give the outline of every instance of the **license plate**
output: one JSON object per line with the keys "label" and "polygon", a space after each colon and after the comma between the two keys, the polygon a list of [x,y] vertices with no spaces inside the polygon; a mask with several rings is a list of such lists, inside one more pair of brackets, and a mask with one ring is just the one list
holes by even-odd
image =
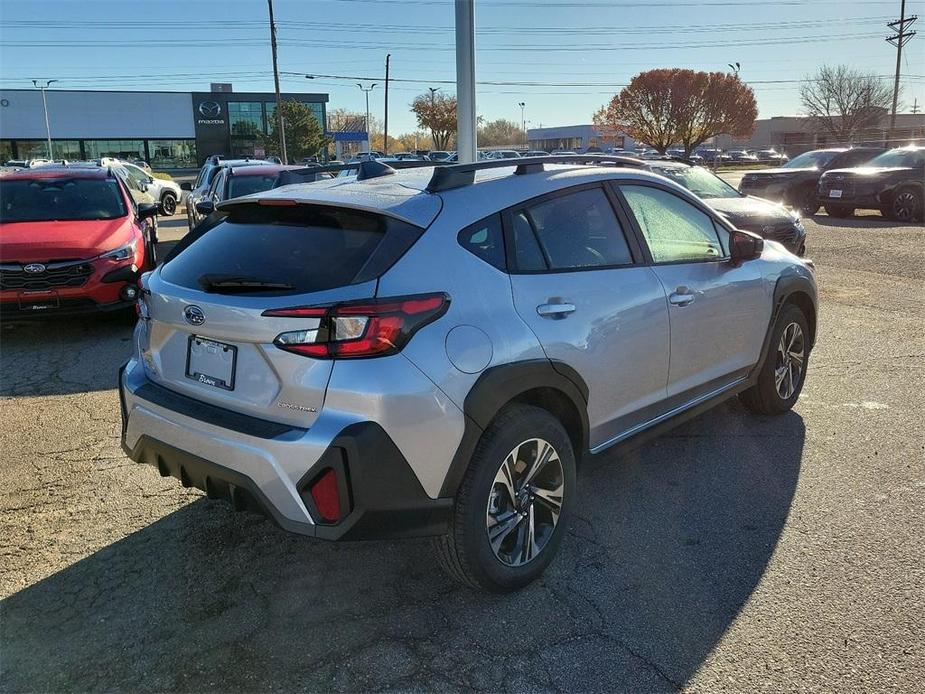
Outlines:
{"label": "license plate", "polygon": [[186,376],[202,384],[227,390],[234,390],[237,347],[195,335],[189,337],[188,353],[186,369]]}
{"label": "license plate", "polygon": [[57,292],[51,291],[20,292],[18,296],[19,306],[21,311],[41,311],[59,308],[59,300]]}
{"label": "license plate", "polygon": [[842,197],[842,190],[834,189],[829,192],[829,197],[832,198],[838,198]]}

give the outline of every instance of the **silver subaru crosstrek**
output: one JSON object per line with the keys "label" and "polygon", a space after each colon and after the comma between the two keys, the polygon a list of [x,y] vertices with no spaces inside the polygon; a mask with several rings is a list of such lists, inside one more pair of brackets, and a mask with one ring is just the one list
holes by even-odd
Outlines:
{"label": "silver subaru crosstrek", "polygon": [[736,394],[749,409],[768,415],[789,411],[800,393],[816,331],[817,296],[812,263],[750,233],[739,231],[683,187],[633,166],[588,165],[559,156],[395,171],[381,162],[362,163],[356,176],[288,186],[221,203],[218,214],[186,236],[144,281],[132,357],[119,373],[124,447],[129,456],[242,509],[261,510],[287,530],[332,541],[434,535],[439,562],[452,576],[473,586],[498,591],[519,588],[539,576],[556,555],[576,499],[576,465],[581,458],[637,442]]}

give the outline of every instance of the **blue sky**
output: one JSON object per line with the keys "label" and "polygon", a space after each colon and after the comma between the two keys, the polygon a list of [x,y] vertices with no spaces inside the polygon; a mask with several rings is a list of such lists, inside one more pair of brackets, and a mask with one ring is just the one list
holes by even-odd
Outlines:
{"label": "blue sky", "polygon": [[[899,16],[899,0],[533,0],[477,0],[477,81],[492,83],[478,86],[477,112],[487,119],[520,119],[519,101],[524,101],[527,126],[581,124],[638,71],[655,67],[681,67],[724,71],[730,62],[740,62],[742,78],[755,88],[761,117],[798,113],[798,80],[822,65],[843,63],[889,77],[895,68],[895,49],[884,41],[887,22]],[[57,78],[59,88],[206,90],[211,81],[232,82],[236,90],[272,91],[266,0],[0,0],[0,83],[6,88],[31,86],[31,78]],[[380,83],[371,95],[371,110],[380,118],[383,111],[382,79],[386,52],[392,55],[392,77],[401,80],[390,87],[390,132],[396,134],[416,128],[407,104],[430,85],[454,91],[453,0],[275,0],[282,88],[287,91],[328,91],[330,106],[362,111],[365,103],[354,77],[370,77]],[[924,30],[905,48],[903,63],[906,111],[917,96],[920,112],[925,106],[925,36]],[[907,2],[907,15],[921,10],[925,0]],[[344,77],[305,80],[309,73]]]}

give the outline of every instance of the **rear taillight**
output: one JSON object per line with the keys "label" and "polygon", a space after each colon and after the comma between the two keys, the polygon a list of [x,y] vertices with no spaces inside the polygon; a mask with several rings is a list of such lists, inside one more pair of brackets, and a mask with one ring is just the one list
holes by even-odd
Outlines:
{"label": "rear taillight", "polygon": [[270,317],[303,318],[319,318],[318,327],[284,332],[275,337],[274,343],[279,349],[316,358],[357,358],[389,355],[400,351],[416,331],[443,315],[449,307],[449,295],[437,293],[344,303],[323,307],[296,307],[266,310],[262,315]]}

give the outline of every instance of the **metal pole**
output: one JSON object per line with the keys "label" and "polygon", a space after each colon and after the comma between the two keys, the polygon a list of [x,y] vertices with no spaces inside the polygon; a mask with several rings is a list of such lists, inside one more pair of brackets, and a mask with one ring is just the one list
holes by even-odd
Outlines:
{"label": "metal pole", "polygon": [[526,139],[525,116],[524,115],[525,102],[518,102],[521,109],[522,131],[522,144],[526,145],[527,140]]}
{"label": "metal pole", "polygon": [[459,163],[472,163],[476,161],[477,142],[476,121],[475,72],[474,0],[455,0],[456,71],[457,75],[457,154]]}
{"label": "metal pole", "polygon": [[390,58],[390,54],[387,53],[385,67],[385,90],[384,101],[385,105],[384,112],[384,128],[383,149],[383,153],[387,155],[388,153],[388,102],[389,78]]}
{"label": "metal pole", "polygon": [[[435,116],[435,94],[441,89],[439,88],[428,87],[431,95],[431,118],[433,119]],[[434,132],[432,128],[431,137],[432,141],[431,146],[435,148],[438,146],[434,137]]]}
{"label": "metal pole", "polygon": [[361,83],[356,83],[358,87],[365,93],[366,105],[365,126],[367,134],[367,151],[371,151],[372,147],[369,118],[369,92],[375,87],[377,83],[372,83],[368,88],[364,88]]}
{"label": "metal pole", "polygon": [[271,40],[272,60],[274,76],[276,103],[276,108],[277,124],[280,142],[280,155],[283,164],[288,164],[287,148],[285,138],[284,121],[281,104],[281,99],[278,66],[277,55],[277,48],[276,31],[272,0],[268,0]]}
{"label": "metal pole", "polygon": [[50,129],[49,119],[46,96],[46,89],[53,83],[59,80],[47,80],[45,86],[39,87],[37,80],[32,80],[35,87],[41,90],[42,95],[44,116],[46,128],[47,148],[49,160],[53,160],[53,150]]}

